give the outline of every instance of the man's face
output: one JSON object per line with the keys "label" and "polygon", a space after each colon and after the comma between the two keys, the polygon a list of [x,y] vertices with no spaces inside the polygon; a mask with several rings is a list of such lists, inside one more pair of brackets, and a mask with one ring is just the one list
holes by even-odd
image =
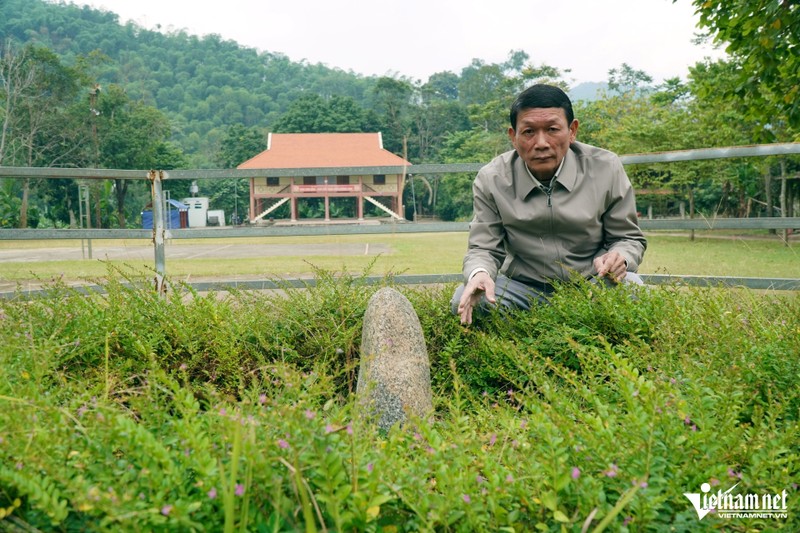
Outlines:
{"label": "man's face", "polygon": [[561,108],[528,108],[520,110],[517,116],[516,130],[509,127],[508,134],[510,139],[519,156],[524,160],[534,177],[541,181],[547,181],[553,177],[561,162],[569,149],[570,143],[575,141],[578,128],[578,120],[573,120],[572,124],[568,124],[565,111]]}

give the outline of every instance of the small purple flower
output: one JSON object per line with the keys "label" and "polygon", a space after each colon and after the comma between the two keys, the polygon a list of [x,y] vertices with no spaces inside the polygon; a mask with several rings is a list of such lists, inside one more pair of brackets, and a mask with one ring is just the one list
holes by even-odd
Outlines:
{"label": "small purple flower", "polygon": [[173,506],[171,505],[164,505],[161,509],[161,514],[165,516],[168,516],[171,512],[173,508]]}
{"label": "small purple flower", "polygon": [[469,495],[467,494],[463,494],[462,497],[463,501],[468,504],[471,503],[471,499]]}
{"label": "small purple flower", "polygon": [[188,367],[187,366],[185,363],[183,363],[179,366],[179,370],[182,371],[186,371]]}
{"label": "small purple flower", "polygon": [[687,425],[691,425],[692,423],[692,422],[689,416],[687,414],[684,419],[684,424]]}
{"label": "small purple flower", "polygon": [[329,423],[326,425],[324,430],[325,434],[329,434],[335,431],[335,429],[333,425]]}
{"label": "small purple flower", "polygon": [[368,473],[372,473],[374,468],[374,467],[373,463],[368,463],[366,467]]}
{"label": "small purple flower", "polygon": [[476,478],[476,482],[479,484],[481,484],[485,482],[487,480],[481,475],[477,475]]}
{"label": "small purple flower", "polygon": [[278,439],[277,443],[280,448],[283,449],[287,449],[289,448],[289,444],[286,440],[282,439]]}
{"label": "small purple flower", "polygon": [[612,478],[617,476],[619,471],[617,465],[613,463],[608,467],[610,468],[602,473],[607,477],[611,477]]}
{"label": "small purple flower", "polygon": [[581,473],[580,469],[577,467],[573,467],[571,470],[571,479],[576,480],[580,477]]}
{"label": "small purple flower", "polygon": [[245,492],[245,488],[242,484],[238,484],[235,486],[235,490],[234,492],[235,496],[239,497],[243,496]]}
{"label": "small purple flower", "polygon": [[348,424],[346,427],[346,431],[348,435],[353,435],[353,429],[351,424]]}
{"label": "small purple flower", "polygon": [[524,420],[524,419],[520,421],[520,429],[524,429],[523,430],[527,427],[527,420]]}
{"label": "small purple flower", "polygon": [[213,500],[214,499],[217,497],[217,492],[216,488],[211,488],[208,492],[207,494],[208,498]]}
{"label": "small purple flower", "polygon": [[259,395],[259,397],[258,401],[260,405],[264,405],[266,403],[267,399],[267,398],[266,394],[263,393]]}
{"label": "small purple flower", "polygon": [[20,460],[20,462],[17,462],[15,465],[16,470],[22,470],[23,468],[23,464]]}
{"label": "small purple flower", "polygon": [[632,517],[630,516],[626,516],[623,521],[623,526],[627,526],[632,520]]}
{"label": "small purple flower", "polygon": [[436,451],[433,447],[429,446],[426,448],[426,452],[431,455],[435,454],[436,452]]}
{"label": "small purple flower", "polygon": [[710,485],[713,486],[718,486],[720,483],[721,482],[717,479],[712,477],[709,481]]}
{"label": "small purple flower", "polygon": [[496,443],[497,437],[498,436],[494,433],[490,436],[489,445],[492,446]]}
{"label": "small purple flower", "polygon": [[219,410],[219,414],[222,416],[226,416],[227,412],[227,410],[223,407],[222,406]]}
{"label": "small purple flower", "polygon": [[733,477],[741,480],[742,476],[741,472],[737,472],[730,468],[729,467],[728,472],[729,477]]}
{"label": "small purple flower", "polygon": [[508,474],[505,479],[506,482],[508,483],[512,483],[514,482],[514,478],[512,474]]}
{"label": "small purple flower", "polygon": [[314,411],[310,410],[306,410],[304,414],[305,414],[305,418],[308,420],[312,420],[316,417],[316,413]]}

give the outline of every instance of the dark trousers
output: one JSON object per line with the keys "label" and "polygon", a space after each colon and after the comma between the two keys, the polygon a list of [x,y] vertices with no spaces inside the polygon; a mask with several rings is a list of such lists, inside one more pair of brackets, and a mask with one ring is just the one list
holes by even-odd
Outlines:
{"label": "dark trousers", "polygon": [[[495,294],[498,306],[503,306],[510,309],[516,309],[529,310],[533,304],[546,304],[554,289],[552,285],[545,283],[527,284],[507,277],[501,274],[497,278],[495,282]],[[451,309],[453,314],[457,314],[458,306],[466,285],[462,284],[456,290],[451,300]],[[621,282],[625,284],[643,285],[643,281],[637,273],[627,272],[626,276]],[[483,297],[478,308],[485,310],[492,307]],[[597,278],[591,278],[590,283],[598,283]],[[610,280],[604,279],[607,284],[611,284]]]}

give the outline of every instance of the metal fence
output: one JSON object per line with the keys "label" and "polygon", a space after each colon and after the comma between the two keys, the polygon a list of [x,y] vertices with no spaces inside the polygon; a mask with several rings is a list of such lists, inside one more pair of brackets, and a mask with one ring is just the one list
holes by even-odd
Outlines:
{"label": "metal fence", "polygon": [[[117,229],[0,229],[0,240],[99,239],[153,239],[157,291],[164,292],[166,275],[165,242],[169,239],[331,235],[401,233],[468,232],[468,223],[454,222],[416,223],[409,222],[374,225],[291,226],[287,227],[265,226],[201,229],[166,229],[163,184],[166,180],[195,180],[273,177],[302,177],[310,174],[336,176],[384,174],[427,175],[477,172],[486,163],[424,164],[408,166],[346,167],[302,169],[152,170],[127,170],[0,167],[0,178],[26,178],[100,180],[114,179],[148,180],[151,185],[153,212],[153,230]],[[800,143],[773,144],[703,149],[620,156],[623,164],[671,163],[685,161],[800,154]],[[642,230],[774,229],[800,229],[800,217],[771,217],[767,218],[713,218],[640,220]],[[800,279],[690,276],[643,275],[645,282],[655,284],[677,282],[698,286],[739,286],[757,289],[800,290]],[[233,287],[255,289],[275,289],[280,285],[270,281],[221,281],[213,283],[197,283],[191,285],[199,291]],[[461,274],[446,275],[398,276],[393,281],[400,283],[439,283],[461,281]],[[309,286],[313,280],[286,280],[279,286]],[[87,287],[93,291],[102,290],[97,287]],[[15,293],[0,293],[6,297]]]}

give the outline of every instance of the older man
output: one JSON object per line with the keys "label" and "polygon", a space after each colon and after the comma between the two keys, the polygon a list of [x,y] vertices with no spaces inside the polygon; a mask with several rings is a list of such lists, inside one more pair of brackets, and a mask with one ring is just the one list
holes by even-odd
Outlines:
{"label": "older man", "polygon": [[565,281],[578,274],[586,278],[600,277],[615,283],[622,281],[642,283],[636,272],[646,247],[646,241],[639,227],[633,190],[619,158],[611,152],[576,141],[578,126],[568,97],[558,86],[534,85],[522,92],[511,106],[508,134],[514,149],[497,157],[480,170],[473,185],[474,216],[470,226],[468,250],[463,263],[465,282],[455,293],[451,305],[463,323],[471,323],[475,307],[488,304],[527,309],[535,302],[544,302],[553,290],[552,281]]}

